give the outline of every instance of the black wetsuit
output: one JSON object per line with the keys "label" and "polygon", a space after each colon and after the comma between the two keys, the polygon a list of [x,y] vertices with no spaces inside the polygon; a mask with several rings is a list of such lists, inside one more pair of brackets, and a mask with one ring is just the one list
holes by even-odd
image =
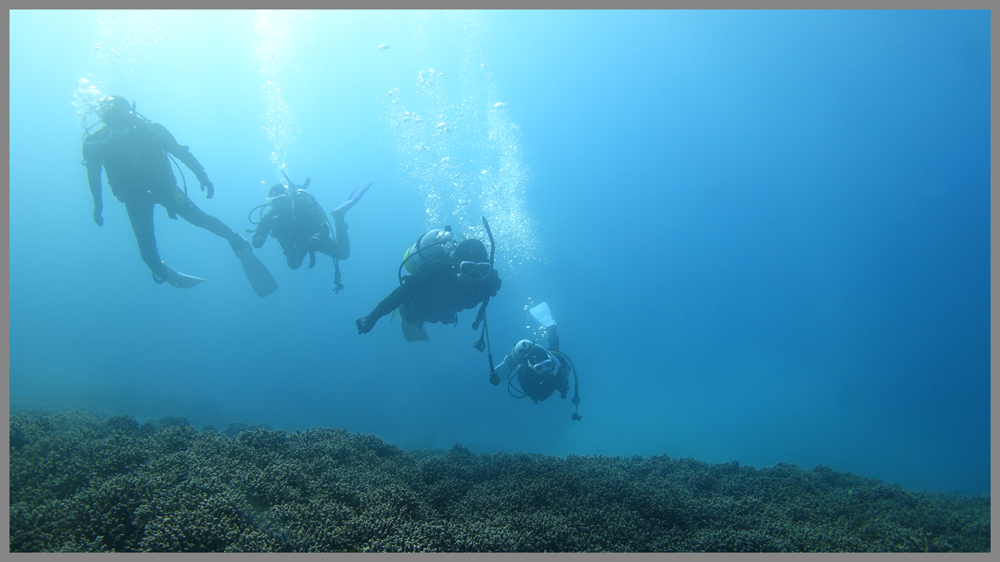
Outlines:
{"label": "black wetsuit", "polygon": [[[569,389],[568,378],[570,367],[565,360],[556,353],[552,353],[558,363],[558,368],[555,373],[547,374],[538,374],[528,365],[524,362],[518,363],[515,368],[519,383],[524,393],[536,403],[547,399],[557,389],[564,400]],[[548,341],[549,345],[548,349],[553,352],[559,352],[559,341],[558,334],[551,329]]]}
{"label": "black wetsuit", "polygon": [[337,260],[344,260],[349,257],[350,247],[346,223],[338,216],[334,216],[336,232],[336,240],[330,237],[330,230],[323,211],[309,193],[302,190],[296,190],[291,194],[284,197],[294,197],[292,205],[273,206],[262,218],[254,234],[252,244],[256,248],[260,248],[265,242],[269,234],[278,240],[290,268],[295,269],[300,267],[306,254],[310,252],[321,252]]}
{"label": "black wetsuit", "polygon": [[457,277],[456,270],[449,261],[442,264],[428,263],[415,274],[404,277],[402,284],[378,304],[368,316],[357,321],[359,333],[367,333],[378,319],[398,308],[403,319],[419,328],[426,322],[448,324],[457,323],[457,313],[463,310],[474,308],[482,303],[477,319],[481,319],[484,309],[490,298],[498,293],[502,283],[495,269],[491,270],[485,279],[479,279],[471,284]]}
{"label": "black wetsuit", "polygon": [[173,155],[191,169],[202,184],[210,184],[203,167],[190,152],[187,146],[179,145],[169,131],[162,125],[135,118],[131,125],[114,127],[106,125],[86,138],[83,145],[84,164],[87,168],[89,186],[93,196],[96,209],[103,208],[101,174],[102,167],[106,170],[108,183],[115,197],[124,203],[143,259],[158,280],[162,281],[167,275],[167,270],[161,261],[157,250],[153,224],[153,211],[155,203],[164,206],[171,217],[181,216],[189,222],[228,240],[233,245],[243,243],[242,238],[218,219],[203,212],[178,188],[167,154]]}

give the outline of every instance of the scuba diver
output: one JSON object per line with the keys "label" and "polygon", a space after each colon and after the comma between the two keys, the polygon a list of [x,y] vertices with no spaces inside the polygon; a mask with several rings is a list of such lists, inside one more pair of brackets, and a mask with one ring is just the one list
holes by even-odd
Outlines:
{"label": "scuba diver", "polygon": [[[457,325],[457,313],[481,305],[472,327],[475,331],[485,319],[485,311],[491,297],[497,294],[502,284],[497,271],[493,268],[495,247],[489,226],[484,216],[483,221],[493,249],[488,254],[482,241],[474,238],[457,242],[449,225],[442,229],[434,229],[424,234],[406,251],[398,272],[400,286],[378,304],[368,316],[356,320],[359,335],[371,331],[378,319],[398,309],[405,341],[429,340],[423,325],[427,322]],[[481,339],[475,346],[482,352]],[[410,274],[402,276],[404,266]]]}
{"label": "scuba diver", "polygon": [[[543,326],[547,335],[548,348],[529,339],[523,339],[517,342],[504,360],[495,370],[508,373],[508,392],[516,398],[530,397],[536,405],[539,401],[544,401],[557,390],[564,400],[569,390],[569,373],[573,374],[575,391],[571,401],[577,408],[570,418],[575,421],[583,420],[578,413],[579,397],[578,380],[575,367],[569,357],[559,351],[559,338],[556,325],[552,318],[548,305],[544,302],[531,309],[531,313]],[[514,381],[515,377],[517,381],[516,387]]]}
{"label": "scuba diver", "polygon": [[107,174],[107,181],[115,197],[124,203],[144,262],[150,268],[154,281],[159,284],[166,282],[177,288],[190,288],[206,280],[179,273],[160,259],[154,234],[153,213],[155,204],[163,206],[172,220],[178,216],[227,240],[240,261],[246,275],[257,295],[263,297],[277,290],[277,284],[265,266],[253,254],[248,242],[216,218],[199,209],[188,196],[186,181],[179,165],[174,161],[184,180],[184,191],[178,188],[170,162],[176,155],[195,175],[209,199],[213,197],[214,187],[202,166],[185,145],[180,145],[163,125],[150,121],[136,112],[134,101],[131,105],[122,96],[111,96],[104,99],[99,110],[103,126],[95,132],[86,136],[83,143],[83,155],[94,204],[93,218],[98,226],[103,226],[102,165]]}
{"label": "scuba diver", "polygon": [[334,218],[336,240],[330,236],[334,229],[319,203],[307,189],[310,183],[308,177],[301,186],[294,184],[283,170],[288,186],[278,183],[271,187],[266,203],[251,210],[251,216],[256,209],[261,209],[261,217],[254,232],[252,242],[254,248],[261,248],[269,234],[277,239],[291,269],[299,269],[307,253],[310,257],[309,268],[313,268],[316,262],[315,253],[320,252],[333,258],[335,270],[334,280],[335,284],[334,293],[343,289],[338,261],[347,259],[351,251],[344,217],[348,209],[354,206],[371,185],[370,181],[359,186],[343,204],[329,214]]}

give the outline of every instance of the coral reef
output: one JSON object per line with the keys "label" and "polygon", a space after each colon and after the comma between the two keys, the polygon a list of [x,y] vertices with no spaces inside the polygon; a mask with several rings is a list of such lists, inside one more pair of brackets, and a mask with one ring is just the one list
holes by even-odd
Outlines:
{"label": "coral reef", "polygon": [[274,552],[287,551],[649,552],[653,551],[862,552],[952,551],[985,552],[990,551],[990,497],[913,492],[875,480],[822,467],[806,470],[786,464],[760,469],[729,463],[716,465],[664,456],[623,458],[516,454],[477,454],[457,444],[449,451],[403,451],[371,435],[322,428],[290,433],[236,423],[220,432],[208,426],[199,432],[180,417],[140,423],[128,416],[103,417],[79,411],[54,413],[15,413],[10,416],[10,551]]}

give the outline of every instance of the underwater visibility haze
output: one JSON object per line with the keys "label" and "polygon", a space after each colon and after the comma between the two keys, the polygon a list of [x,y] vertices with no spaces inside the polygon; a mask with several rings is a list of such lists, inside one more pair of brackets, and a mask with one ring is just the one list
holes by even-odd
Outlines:
{"label": "underwater visibility haze", "polygon": [[[786,462],[809,470],[819,465],[918,490],[972,494],[990,493],[990,32],[988,11],[549,11],[431,12],[393,11],[10,11],[10,409],[78,409],[145,420],[171,416],[221,428],[235,421],[289,430],[325,427],[372,434],[405,450],[467,448],[472,451],[632,457],[658,455],[763,468]],[[291,270],[275,239],[254,250],[280,288],[262,299],[254,293],[227,241],[156,209],[156,242],[166,264],[208,281],[185,291],[154,282],[139,253],[125,209],[104,183],[104,226],[96,226],[80,144],[102,96],[121,95],[190,148],[215,186],[210,200],[186,166],[176,179],[200,208],[250,240],[248,214],[287,173],[330,211],[367,180],[373,185],[347,215],[352,253],[339,263],[345,289],[334,293],[334,265],[329,256]],[[488,353],[476,351],[475,310],[461,312],[457,325],[426,324],[429,341],[408,342],[388,316],[362,336],[354,324],[395,288],[402,255],[424,231],[450,225],[456,233],[487,239],[480,216],[491,223],[502,287],[487,308],[491,353],[497,364],[519,339],[545,337],[529,308],[547,302],[579,377],[579,422],[569,398],[517,399],[489,381]]]}

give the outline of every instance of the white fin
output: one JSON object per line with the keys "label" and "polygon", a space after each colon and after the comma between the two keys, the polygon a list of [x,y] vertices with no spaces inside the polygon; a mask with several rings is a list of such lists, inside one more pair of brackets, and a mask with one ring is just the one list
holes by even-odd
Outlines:
{"label": "white fin", "polygon": [[530,309],[531,315],[546,328],[553,326],[555,323],[552,317],[550,309],[546,302],[543,302]]}

